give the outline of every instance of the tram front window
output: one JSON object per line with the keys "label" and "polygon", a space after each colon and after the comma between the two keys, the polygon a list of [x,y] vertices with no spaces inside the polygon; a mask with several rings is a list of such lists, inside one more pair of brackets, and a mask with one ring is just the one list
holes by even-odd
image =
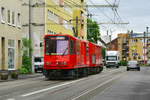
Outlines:
{"label": "tram front window", "polygon": [[67,55],[68,53],[69,41],[67,37],[50,37],[46,39],[46,54],[49,55]]}

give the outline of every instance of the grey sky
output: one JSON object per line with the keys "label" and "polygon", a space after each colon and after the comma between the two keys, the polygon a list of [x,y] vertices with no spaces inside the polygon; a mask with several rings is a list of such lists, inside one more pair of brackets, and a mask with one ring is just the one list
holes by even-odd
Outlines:
{"label": "grey sky", "polygon": [[[102,25],[101,30],[102,31],[102,35],[106,35],[106,30],[112,30],[113,37],[114,39],[117,35],[116,33],[128,32],[126,31],[129,30],[133,29],[136,32],[141,32],[145,31],[145,27],[148,26],[150,26],[150,0],[120,0],[120,4],[118,10],[119,14],[124,22],[128,22],[131,24],[127,25]],[[98,16],[93,16],[93,19],[97,20],[99,22],[108,22],[111,20],[105,16],[104,15],[102,12],[106,13],[107,15],[113,19],[113,13],[110,8],[101,8],[97,9],[95,8],[91,8],[90,11],[92,11],[92,14],[98,14]],[[92,3],[89,1],[91,1],[96,4],[108,4],[105,1],[105,0],[88,0],[88,3]],[[111,3],[112,3],[116,0],[106,0],[108,1]],[[109,33],[111,33],[110,31]]]}

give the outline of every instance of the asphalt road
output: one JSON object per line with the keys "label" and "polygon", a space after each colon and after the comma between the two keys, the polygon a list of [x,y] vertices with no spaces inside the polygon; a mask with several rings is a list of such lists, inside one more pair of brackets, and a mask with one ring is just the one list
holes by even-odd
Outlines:
{"label": "asphalt road", "polygon": [[142,67],[140,72],[136,71],[131,71],[127,72],[125,68],[113,69],[106,69],[101,73],[96,75],[92,75],[84,78],[81,78],[77,80],[59,80],[51,81],[47,80],[43,77],[32,78],[28,79],[20,80],[9,82],[0,83],[0,100],[149,100],[150,98],[150,68],[148,68],[144,67],[143,69]]}

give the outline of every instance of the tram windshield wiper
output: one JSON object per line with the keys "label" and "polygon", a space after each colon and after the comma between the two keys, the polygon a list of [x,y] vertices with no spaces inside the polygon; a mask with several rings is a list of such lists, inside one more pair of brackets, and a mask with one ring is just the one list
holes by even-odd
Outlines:
{"label": "tram windshield wiper", "polygon": [[63,57],[68,49],[68,46],[64,51],[62,55]]}

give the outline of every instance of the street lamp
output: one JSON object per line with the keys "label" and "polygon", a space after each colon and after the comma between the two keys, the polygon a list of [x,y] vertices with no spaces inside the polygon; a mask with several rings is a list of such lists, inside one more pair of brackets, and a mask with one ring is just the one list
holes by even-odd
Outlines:
{"label": "street lamp", "polygon": [[150,54],[148,44],[149,40],[148,37],[149,27],[146,27],[146,32],[147,34],[146,39],[147,37],[146,42],[147,55],[147,61],[148,61],[150,57],[149,56],[149,52]]}

